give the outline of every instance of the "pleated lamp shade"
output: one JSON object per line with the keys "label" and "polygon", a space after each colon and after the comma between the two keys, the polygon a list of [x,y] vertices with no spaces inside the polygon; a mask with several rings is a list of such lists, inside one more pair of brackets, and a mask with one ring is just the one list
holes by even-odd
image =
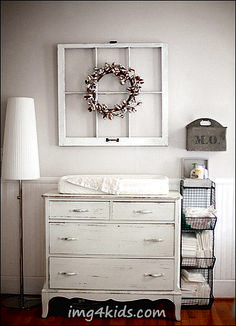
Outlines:
{"label": "pleated lamp shade", "polygon": [[22,180],[28,180],[40,178],[38,147],[35,112],[34,99],[25,97],[11,97],[8,99],[7,106],[5,128],[3,149],[2,172],[3,179]]}

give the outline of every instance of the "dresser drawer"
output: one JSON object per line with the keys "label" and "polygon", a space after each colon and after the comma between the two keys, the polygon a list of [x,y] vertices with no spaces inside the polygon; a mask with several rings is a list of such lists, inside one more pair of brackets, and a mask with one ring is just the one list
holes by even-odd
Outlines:
{"label": "dresser drawer", "polygon": [[64,217],[87,218],[109,219],[109,202],[86,202],[68,201],[50,201],[50,217]]}
{"label": "dresser drawer", "polygon": [[113,207],[113,219],[124,220],[143,220],[141,221],[150,220],[174,220],[174,216],[175,208],[174,203],[162,203],[152,202],[154,203],[146,202],[114,202]]}
{"label": "dresser drawer", "polygon": [[83,223],[76,223],[50,223],[50,254],[80,254],[84,255],[91,254],[103,254],[145,257],[172,257],[174,254],[174,225],[135,224],[116,224],[94,223],[87,224]]}
{"label": "dresser drawer", "polygon": [[50,258],[49,266],[50,272],[50,288],[65,289],[71,289],[118,290],[173,290],[174,276],[174,262],[171,260],[159,259],[117,259],[95,258]]}

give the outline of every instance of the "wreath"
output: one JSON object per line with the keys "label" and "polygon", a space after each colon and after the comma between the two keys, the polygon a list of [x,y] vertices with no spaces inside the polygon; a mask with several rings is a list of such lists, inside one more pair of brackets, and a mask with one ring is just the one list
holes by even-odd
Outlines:
{"label": "wreath", "polygon": [[[135,76],[135,70],[131,68],[126,69],[125,67],[119,64],[115,64],[114,62],[111,64],[105,63],[105,67],[99,68],[95,67],[93,73],[88,76],[85,82],[87,89],[87,93],[84,97],[87,101],[89,105],[88,112],[96,111],[102,115],[103,119],[109,118],[111,121],[115,116],[123,118],[126,112],[136,112],[136,107],[140,105],[143,102],[137,102],[136,98],[139,94],[141,88],[141,84],[143,84],[143,79],[139,76]],[[130,85],[126,90],[130,92],[127,100],[123,100],[121,104],[115,104],[113,108],[108,108],[107,104],[102,104],[98,102],[96,93],[97,85],[100,80],[103,76],[111,73],[118,77],[122,86],[129,81]]]}

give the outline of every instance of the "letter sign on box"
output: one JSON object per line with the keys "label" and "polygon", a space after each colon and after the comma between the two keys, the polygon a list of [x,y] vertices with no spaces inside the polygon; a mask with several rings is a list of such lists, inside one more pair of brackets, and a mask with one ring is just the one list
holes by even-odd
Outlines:
{"label": "letter sign on box", "polygon": [[224,127],[219,123],[215,120],[206,118],[201,118],[203,119],[198,119],[192,122],[185,127],[187,132],[186,137],[186,149],[189,151],[226,151],[226,127]]}

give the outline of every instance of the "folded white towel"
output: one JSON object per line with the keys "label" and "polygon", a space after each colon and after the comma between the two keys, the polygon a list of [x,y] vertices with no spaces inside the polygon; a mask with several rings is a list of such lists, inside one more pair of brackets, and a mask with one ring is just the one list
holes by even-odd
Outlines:
{"label": "folded white towel", "polygon": [[183,279],[187,282],[206,282],[205,278],[204,277],[201,273],[191,272],[187,271],[186,269],[182,269],[181,271],[181,275],[182,279]]}
{"label": "folded white towel", "polygon": [[207,208],[195,207],[186,207],[184,212],[186,217],[214,217],[216,214],[216,210],[213,205]]}
{"label": "folded white towel", "polygon": [[185,233],[187,234],[182,234],[182,253],[183,257],[196,257],[197,245],[197,241],[196,234],[194,233]]}

